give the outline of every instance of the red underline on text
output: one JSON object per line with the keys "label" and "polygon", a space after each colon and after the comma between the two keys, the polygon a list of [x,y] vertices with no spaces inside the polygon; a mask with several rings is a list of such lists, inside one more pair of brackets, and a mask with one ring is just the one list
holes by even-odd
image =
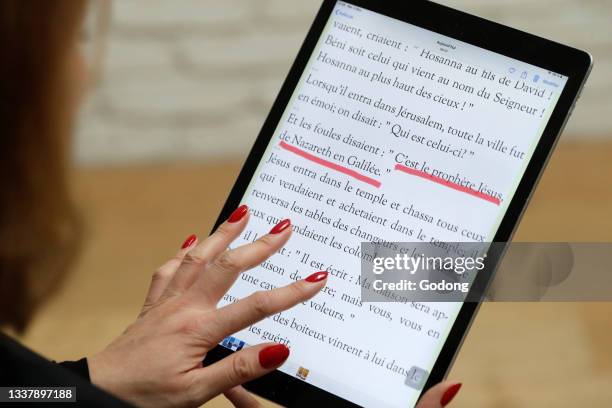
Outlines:
{"label": "red underline on text", "polygon": [[495,204],[500,205],[501,201],[497,198],[480,192],[471,188],[454,183],[435,176],[429,174],[423,171],[418,170],[405,166],[401,164],[396,164],[395,169],[411,175],[413,175],[439,184],[456,190],[465,193]]}
{"label": "red underline on text", "polygon": [[381,186],[381,182],[357,172],[351,169],[316,156],[290,144],[284,141],[280,141],[280,147],[295,154],[308,160],[323,166],[337,171],[378,188]]}

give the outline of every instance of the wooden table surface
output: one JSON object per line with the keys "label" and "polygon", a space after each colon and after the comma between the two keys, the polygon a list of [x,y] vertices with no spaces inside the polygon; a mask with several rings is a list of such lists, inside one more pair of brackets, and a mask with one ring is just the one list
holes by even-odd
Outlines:
{"label": "wooden table surface", "polygon": [[[90,354],[104,346],[134,318],[142,301],[152,271],[176,250],[186,236],[193,232],[206,235],[215,219],[240,167],[238,162],[205,165],[183,164],[145,167],[82,169],[76,173],[76,189],[79,202],[88,222],[88,241],[79,263],[61,291],[39,315],[23,340],[30,346],[53,359],[68,359]],[[486,303],[482,308],[452,370],[451,377],[464,382],[464,387],[452,407],[612,407],[612,303]],[[612,144],[562,144],[556,151],[525,215],[515,239],[519,241],[612,241]],[[208,404],[215,407],[229,406],[220,398]]]}

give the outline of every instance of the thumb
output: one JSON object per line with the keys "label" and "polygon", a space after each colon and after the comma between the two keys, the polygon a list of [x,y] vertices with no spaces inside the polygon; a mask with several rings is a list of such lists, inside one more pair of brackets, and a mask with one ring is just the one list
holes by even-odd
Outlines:
{"label": "thumb", "polygon": [[202,388],[198,399],[204,402],[239,385],[262,376],[274,370],[282,365],[287,359],[289,355],[289,348],[282,344],[268,343],[249,347],[233,353],[229,356],[211,365],[198,369],[194,373],[197,377],[193,380],[197,384],[201,384]]}
{"label": "thumb", "polygon": [[453,399],[461,388],[462,383],[450,381],[446,381],[438,384],[428,390],[421,398],[415,408],[439,408],[447,406]]}

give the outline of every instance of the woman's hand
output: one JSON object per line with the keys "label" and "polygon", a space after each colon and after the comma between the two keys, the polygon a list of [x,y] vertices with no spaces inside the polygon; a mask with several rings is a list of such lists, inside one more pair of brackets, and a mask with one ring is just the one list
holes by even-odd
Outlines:
{"label": "woman's hand", "polygon": [[241,272],[260,264],[277,251],[287,242],[291,233],[290,220],[283,221],[255,242],[231,250],[227,249],[243,230],[248,221],[248,208],[242,205],[206,240],[198,244],[196,237],[190,237],[176,256],[165,264],[154,274],[144,306],[136,321],[120,336],[101,352],[88,359],[91,379],[93,383],[121,398],[139,406],[154,407],[193,407],[198,406],[224,392],[235,404],[246,407],[257,403],[248,393],[238,386],[272,371],[284,363],[289,354],[289,349],[283,345],[271,343],[257,345],[243,349],[216,363],[203,367],[203,357],[224,338],[269,316],[278,313],[312,297],[325,285],[327,273],[320,272],[281,288],[257,292],[237,302],[217,309],[217,304],[235,281]]}
{"label": "woman's hand", "polygon": [[[249,347],[207,367],[202,366],[203,357],[224,338],[269,316],[287,309],[316,295],[325,284],[328,273],[318,272],[284,287],[255,293],[245,299],[218,309],[216,305],[242,272],[260,264],[282,247],[291,236],[290,220],[283,221],[255,242],[230,250],[226,249],[242,232],[248,221],[248,208],[242,205],[209,237],[199,245],[195,236],[188,237],[178,254],[155,272],[141,313],[125,332],[101,352],[88,359],[90,374],[93,383],[117,396],[138,406],[155,407],[193,407],[198,406],[222,393],[238,408],[258,408],[259,402],[239,385],[279,368],[289,356],[289,349],[283,345],[270,343]],[[446,405],[458,390],[459,385],[447,382],[436,385],[425,394],[417,406],[419,408],[437,408]]]}
{"label": "woman's hand", "polygon": [[462,385],[461,383],[448,381],[444,381],[429,389],[421,398],[415,408],[442,408],[447,406],[457,394]]}
{"label": "woman's hand", "polygon": [[[443,408],[447,406],[457,394],[462,384],[456,382],[444,381],[429,389],[421,398],[415,408]],[[258,408],[262,405],[247,391],[243,387],[239,386],[225,392],[225,396],[238,408]]]}
{"label": "woman's hand", "polygon": [[[429,389],[422,397],[417,404],[415,408],[444,408],[451,402],[458,392],[462,385],[461,383],[449,381],[444,381]],[[243,387],[239,386],[225,392],[225,396],[232,402],[235,407],[240,408],[258,408],[262,405],[247,391]]]}

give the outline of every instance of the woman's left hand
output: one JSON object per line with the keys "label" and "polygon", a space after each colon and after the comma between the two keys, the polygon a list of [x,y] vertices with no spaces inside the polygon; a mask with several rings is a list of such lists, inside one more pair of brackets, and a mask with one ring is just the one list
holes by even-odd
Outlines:
{"label": "woman's left hand", "polygon": [[[461,383],[450,381],[445,381],[435,385],[422,395],[415,408],[444,408],[453,400],[461,387]],[[246,390],[242,387],[238,386],[226,392],[225,395],[233,404],[236,408],[260,408],[261,404]]]}

